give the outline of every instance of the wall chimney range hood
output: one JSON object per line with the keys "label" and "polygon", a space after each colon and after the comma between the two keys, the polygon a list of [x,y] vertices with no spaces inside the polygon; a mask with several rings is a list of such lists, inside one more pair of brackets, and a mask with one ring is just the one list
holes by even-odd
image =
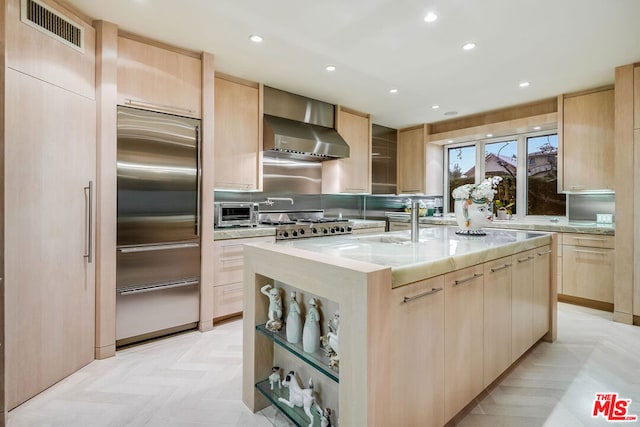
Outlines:
{"label": "wall chimney range hood", "polygon": [[349,157],[349,146],[334,128],[335,106],[326,103],[264,86],[264,135],[263,144],[266,156],[290,158],[295,160],[318,161]]}

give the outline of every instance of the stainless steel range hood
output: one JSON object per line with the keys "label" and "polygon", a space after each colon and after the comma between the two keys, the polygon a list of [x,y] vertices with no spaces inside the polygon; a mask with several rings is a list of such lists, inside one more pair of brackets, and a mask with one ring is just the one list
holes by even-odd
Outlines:
{"label": "stainless steel range hood", "polygon": [[263,143],[266,156],[283,157],[300,160],[320,161],[339,158],[349,157],[349,146],[334,128],[334,119],[335,109],[333,105],[264,86],[264,138]]}

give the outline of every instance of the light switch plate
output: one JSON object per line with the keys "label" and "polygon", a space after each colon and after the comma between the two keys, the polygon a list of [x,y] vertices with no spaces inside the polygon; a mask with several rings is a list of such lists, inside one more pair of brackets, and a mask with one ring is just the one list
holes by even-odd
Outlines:
{"label": "light switch plate", "polygon": [[611,214],[596,214],[596,221],[597,223],[606,224],[612,224],[613,222],[613,215]]}

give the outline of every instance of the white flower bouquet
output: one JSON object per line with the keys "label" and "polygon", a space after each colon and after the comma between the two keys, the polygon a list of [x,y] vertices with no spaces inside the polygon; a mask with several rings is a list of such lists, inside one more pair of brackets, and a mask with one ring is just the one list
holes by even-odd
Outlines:
{"label": "white flower bouquet", "polygon": [[478,185],[472,184],[467,184],[457,187],[452,191],[452,195],[455,200],[464,200],[471,199],[477,202],[489,202],[493,201],[494,196],[497,192],[496,187],[502,181],[501,177],[497,176],[495,177],[487,178]]}

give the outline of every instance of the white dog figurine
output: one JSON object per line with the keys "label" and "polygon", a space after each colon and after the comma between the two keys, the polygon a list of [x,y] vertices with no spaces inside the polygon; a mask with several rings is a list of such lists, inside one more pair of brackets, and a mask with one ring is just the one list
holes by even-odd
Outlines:
{"label": "white dog figurine", "polygon": [[331,416],[332,412],[330,408],[327,408],[323,409],[318,405],[316,405],[316,408],[320,415],[321,424],[321,427],[333,427],[333,425],[331,422]]}
{"label": "white dog figurine", "polygon": [[309,427],[313,427],[314,417],[311,411],[311,408],[317,406],[315,400],[313,385],[311,378],[309,380],[309,388],[305,389],[302,389],[299,384],[294,371],[289,371],[282,383],[283,386],[289,388],[289,400],[280,397],[278,400],[291,408],[298,407],[302,407],[305,413],[310,419]]}
{"label": "white dog figurine", "polygon": [[269,377],[270,387],[271,390],[274,390],[274,385],[277,385],[279,389],[282,385],[280,384],[281,380],[280,373],[279,374],[280,369],[278,366],[274,366],[273,368],[272,366],[272,373]]}

